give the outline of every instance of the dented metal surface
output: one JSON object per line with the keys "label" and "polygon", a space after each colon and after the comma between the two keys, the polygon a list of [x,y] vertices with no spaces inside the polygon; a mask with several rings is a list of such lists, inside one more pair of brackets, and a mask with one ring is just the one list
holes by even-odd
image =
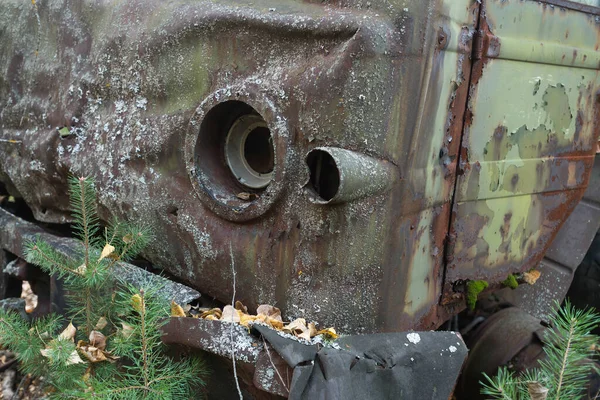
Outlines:
{"label": "dented metal surface", "polygon": [[[470,65],[469,54],[478,6],[475,1],[381,1],[364,7],[361,1],[325,4],[288,1],[175,1],[141,1],[115,2],[48,0],[31,5],[18,1],[4,1],[0,16],[2,35],[0,55],[2,124],[0,151],[0,179],[12,193],[25,199],[39,221],[68,222],[65,179],[70,174],[89,174],[97,180],[101,218],[119,217],[151,224],[158,240],[143,256],[209,296],[227,301],[232,293],[231,262],[238,274],[236,296],[251,308],[261,303],[277,304],[288,318],[301,314],[348,333],[436,327],[448,314],[437,307],[441,288],[444,239],[447,230],[460,133],[456,123],[462,119]],[[399,178],[392,181],[388,191],[333,206],[313,204],[303,186],[310,176],[304,159],[311,149],[324,146],[338,147],[389,163]],[[249,107],[263,118],[271,131],[275,162],[270,185],[254,194],[236,184],[220,158],[219,137],[229,115]]]}
{"label": "dented metal surface", "polygon": [[596,16],[533,1],[511,2],[493,0],[484,2],[481,11],[477,58],[474,66],[461,149],[461,157],[453,210],[446,276],[446,299],[451,300],[457,283],[472,279],[482,279],[498,285],[508,274],[526,270],[537,266],[563,223],[581,199],[586,188],[593,163],[600,125],[599,114],[600,22]]}
{"label": "dented metal surface", "polygon": [[[330,1],[325,4],[292,0],[226,1],[94,1],[46,0],[32,4],[7,0],[0,11],[0,181],[12,195],[23,198],[40,222],[69,223],[66,179],[69,174],[92,176],[96,179],[101,219],[116,217],[151,224],[157,239],[143,257],[208,296],[229,302],[232,294],[232,263],[237,275],[236,297],[251,308],[260,304],[277,304],[288,320],[300,315],[347,333],[360,333],[434,328],[464,306],[461,302],[439,305],[443,287],[452,300],[453,282],[466,279],[503,280],[507,272],[532,266],[585,189],[598,132],[593,121],[598,64],[597,35],[583,35],[568,28],[584,24],[597,33],[595,18],[571,9],[550,8],[536,2],[484,1],[485,11],[476,0]],[[270,140],[256,143],[273,158],[267,167],[248,158],[249,166],[271,178],[264,190],[246,186],[229,171],[222,146],[231,126],[246,114],[268,127]],[[364,186],[315,201],[310,185],[312,172],[306,156],[316,149],[336,149],[365,168],[357,175]],[[538,32],[533,12],[543,12],[548,28]],[[518,44],[531,37],[530,50]]]}

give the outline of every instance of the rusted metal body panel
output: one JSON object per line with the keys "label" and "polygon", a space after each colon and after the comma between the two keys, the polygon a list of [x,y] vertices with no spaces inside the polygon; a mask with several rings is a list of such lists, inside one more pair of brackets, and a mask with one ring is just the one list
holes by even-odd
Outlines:
{"label": "rusted metal body panel", "polygon": [[[66,179],[69,174],[91,175],[96,179],[101,219],[116,217],[151,224],[157,239],[143,257],[209,297],[230,302],[236,270],[236,297],[251,308],[264,302],[280,307],[287,318],[299,316],[320,321],[348,334],[434,328],[465,305],[453,291],[456,281],[480,278],[500,282],[508,273],[534,265],[585,189],[598,132],[595,121],[598,55],[595,17],[573,9],[526,1],[424,0],[311,2],[286,0],[230,1],[109,1],[39,0],[31,4],[16,0],[5,0],[0,9],[0,182],[10,193],[25,200],[39,222],[69,223]],[[248,169],[230,170],[236,151],[227,152],[229,130],[244,115],[269,129],[271,166],[252,188],[243,185]]]}
{"label": "rusted metal body panel", "polygon": [[[39,221],[68,222],[65,178],[70,174],[87,174],[96,178],[101,216],[105,221],[114,216],[151,224],[158,239],[144,257],[208,296],[227,301],[232,295],[232,262],[237,273],[237,298],[251,307],[261,303],[277,304],[288,318],[299,314],[349,333],[436,327],[449,313],[437,307],[442,284],[444,240],[447,231],[470,64],[470,54],[478,3],[470,0],[432,1],[331,2],[327,5],[290,1],[38,1],[34,4],[5,0],[0,11],[1,45],[0,49],[2,126],[0,137],[0,179],[13,195],[23,197]],[[228,107],[243,102],[262,115],[272,133],[275,160],[272,181],[264,191],[241,198],[245,188],[231,183],[230,174],[210,136],[230,110],[210,114],[218,106]],[[311,150],[323,146],[341,148],[379,161],[395,171],[384,190],[334,205],[312,202],[304,184],[310,179],[304,158]]]}
{"label": "rusted metal body panel", "polygon": [[575,7],[566,8],[533,1],[493,1],[483,1],[470,90],[452,218],[445,289],[449,299],[453,292],[453,285],[466,280],[481,279],[498,284],[509,274],[537,267],[566,218],[577,205],[585,191],[593,165],[600,126],[599,112],[600,22],[597,16],[577,11]]}

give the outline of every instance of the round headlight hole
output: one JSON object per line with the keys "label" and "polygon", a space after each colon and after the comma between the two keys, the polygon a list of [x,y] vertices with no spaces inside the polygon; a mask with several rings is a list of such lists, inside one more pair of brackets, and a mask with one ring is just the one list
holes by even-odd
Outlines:
{"label": "round headlight hole", "polygon": [[225,158],[230,171],[241,184],[252,189],[263,189],[272,181],[275,160],[272,135],[266,123],[259,114],[245,114],[235,120],[228,131],[225,143]]}

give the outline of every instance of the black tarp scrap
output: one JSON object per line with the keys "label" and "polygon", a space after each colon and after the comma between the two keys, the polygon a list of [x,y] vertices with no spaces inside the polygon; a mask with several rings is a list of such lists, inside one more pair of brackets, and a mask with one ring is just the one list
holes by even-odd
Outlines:
{"label": "black tarp scrap", "polygon": [[346,336],[336,340],[336,348],[305,344],[282,336],[272,329],[266,326],[255,324],[252,328],[260,333],[273,350],[277,352],[294,371],[289,389],[289,400],[321,399],[334,400],[365,399],[408,399],[412,400],[431,399],[449,399],[468,351],[460,335],[454,332],[412,332]]}

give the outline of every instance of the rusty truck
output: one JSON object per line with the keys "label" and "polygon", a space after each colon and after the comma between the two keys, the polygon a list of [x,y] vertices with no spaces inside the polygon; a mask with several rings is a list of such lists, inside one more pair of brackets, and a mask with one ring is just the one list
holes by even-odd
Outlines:
{"label": "rusty truck", "polygon": [[[87,175],[96,179],[99,215],[104,222],[114,217],[150,224],[157,240],[143,254],[143,262],[173,281],[198,291],[204,299],[228,304],[233,294],[252,310],[262,303],[276,305],[286,317],[301,315],[355,337],[449,328],[466,307],[468,282],[485,280],[487,287],[480,297],[493,293],[542,321],[556,300],[563,299],[600,226],[600,166],[598,162],[600,123],[600,2],[593,0],[173,0],[31,0],[3,0],[0,9],[0,192],[14,202],[0,211],[1,263],[21,258],[24,238],[31,232],[44,232],[60,243],[68,239],[68,175]],[[220,352],[209,344],[221,328],[192,329],[182,321],[171,329],[168,341]],[[499,316],[494,329],[504,335],[503,355],[512,357],[524,347],[508,339],[516,334],[497,328],[514,326],[525,316]],[[502,283],[510,274],[520,276],[533,270],[540,272],[536,283],[508,291]],[[594,297],[596,267],[587,267],[576,291]],[[254,385],[266,392],[289,396],[277,381],[266,384],[255,377]],[[252,350],[242,362],[258,365],[265,360]],[[11,292],[8,275],[5,270],[4,297]]]}

